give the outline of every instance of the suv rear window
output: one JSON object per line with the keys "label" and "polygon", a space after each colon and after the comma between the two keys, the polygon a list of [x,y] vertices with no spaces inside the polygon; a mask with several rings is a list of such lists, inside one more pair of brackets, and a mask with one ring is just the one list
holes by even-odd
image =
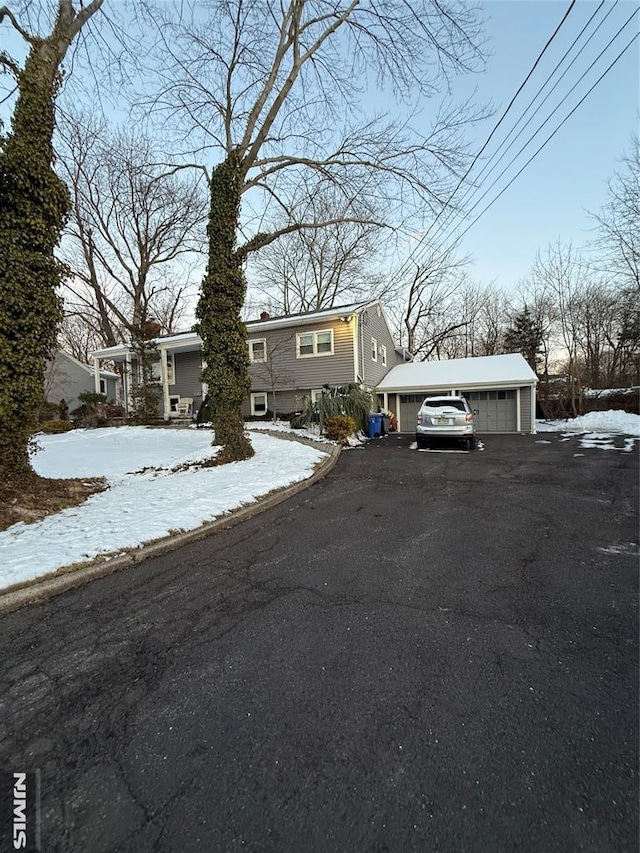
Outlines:
{"label": "suv rear window", "polygon": [[424,400],[423,405],[422,403],[423,408],[440,408],[444,407],[455,408],[461,411],[466,411],[464,401],[447,399],[428,398]]}

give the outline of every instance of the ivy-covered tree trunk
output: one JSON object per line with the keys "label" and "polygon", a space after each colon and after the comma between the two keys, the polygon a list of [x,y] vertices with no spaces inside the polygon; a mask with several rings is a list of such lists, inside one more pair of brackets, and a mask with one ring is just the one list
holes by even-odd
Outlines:
{"label": "ivy-covered tree trunk", "polygon": [[52,142],[55,120],[55,101],[60,82],[60,66],[72,41],[89,18],[99,10],[103,0],[93,0],[76,11],[71,0],[58,0],[56,20],[48,37],[33,36],[23,29],[5,6],[0,9],[0,22],[6,19],[30,46],[28,57],[22,70],[3,52],[0,58],[16,77],[18,93],[9,134],[0,140],[0,490],[12,491],[18,483],[37,479],[29,461],[29,441],[36,427],[38,407],[43,395],[46,360],[53,352],[62,315],[58,289],[66,270],[54,257],[54,250],[59,241],[69,206],[67,189],[52,168],[54,156]]}
{"label": "ivy-covered tree trunk", "polygon": [[54,249],[60,238],[68,207],[67,189],[52,169],[53,155],[54,103],[57,85],[57,64],[53,52],[44,46],[32,50],[19,79],[19,95],[14,112],[11,131],[0,150],[0,476],[2,483],[12,485],[22,479],[35,476],[29,462],[28,445],[36,426],[38,408],[43,396],[45,365],[55,346],[62,310],[57,290],[64,276],[64,267],[54,258]]}
{"label": "ivy-covered tree trunk", "polygon": [[243,460],[252,457],[254,452],[245,430],[241,408],[250,391],[249,363],[246,327],[240,316],[246,293],[246,285],[241,259],[236,250],[236,239],[244,175],[240,158],[233,151],[227,159],[214,170],[211,179],[211,202],[208,225],[209,253],[207,270],[202,285],[200,298],[196,311],[197,321],[196,329],[203,341],[203,356],[206,366],[203,371],[203,379],[208,385],[208,404],[215,432],[216,443],[223,446],[216,460],[220,463]]}

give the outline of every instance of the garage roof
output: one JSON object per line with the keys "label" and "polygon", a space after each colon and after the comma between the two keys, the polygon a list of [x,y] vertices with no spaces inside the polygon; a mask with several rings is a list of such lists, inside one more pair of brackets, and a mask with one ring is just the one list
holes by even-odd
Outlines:
{"label": "garage roof", "polygon": [[527,385],[537,382],[536,375],[521,354],[502,355],[435,361],[415,362],[399,365],[392,368],[377,386],[377,391],[405,391],[442,388],[466,390],[474,386]]}

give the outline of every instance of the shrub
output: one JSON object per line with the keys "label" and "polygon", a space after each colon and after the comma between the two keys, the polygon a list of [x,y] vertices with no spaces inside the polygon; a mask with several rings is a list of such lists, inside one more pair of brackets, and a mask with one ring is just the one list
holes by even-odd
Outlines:
{"label": "shrub", "polygon": [[327,418],[324,422],[324,432],[326,437],[331,440],[336,442],[345,443],[349,437],[355,434],[357,428],[355,420],[351,416],[343,415],[335,415]]}
{"label": "shrub", "polygon": [[60,419],[64,421],[68,421],[69,417],[69,405],[65,399],[61,399],[58,405]]}
{"label": "shrub", "polygon": [[93,392],[86,391],[79,394],[78,398],[82,404],[83,403],[89,406],[106,403],[107,399],[106,395]]}
{"label": "shrub", "polygon": [[103,406],[84,403],[72,411],[71,415],[73,426],[79,428],[92,428],[104,426],[107,420],[103,410]]}
{"label": "shrub", "polygon": [[40,423],[48,421],[57,420],[60,416],[59,405],[47,401],[43,401],[40,405],[38,413],[38,419]]}
{"label": "shrub", "polygon": [[366,431],[368,427],[368,416],[375,408],[377,404],[373,394],[354,382],[347,385],[334,387],[333,389],[327,387],[316,402],[309,401],[303,412],[290,421],[293,428],[303,427],[311,423],[324,423],[328,418],[340,415],[350,416],[356,422],[356,428]]}
{"label": "shrub", "polygon": [[111,402],[104,405],[103,409],[104,413],[107,418],[124,418],[126,415],[126,411],[123,405],[113,402]]}
{"label": "shrub", "polygon": [[41,432],[48,434],[57,434],[66,432],[74,428],[68,420],[48,420],[41,423],[39,428]]}

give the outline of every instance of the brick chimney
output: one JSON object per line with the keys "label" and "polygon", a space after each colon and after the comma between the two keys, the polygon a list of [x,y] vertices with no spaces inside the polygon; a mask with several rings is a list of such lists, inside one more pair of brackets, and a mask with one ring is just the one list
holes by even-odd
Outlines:
{"label": "brick chimney", "polygon": [[270,313],[266,311],[262,311],[260,315],[260,320],[262,321],[266,321],[270,319]]}

